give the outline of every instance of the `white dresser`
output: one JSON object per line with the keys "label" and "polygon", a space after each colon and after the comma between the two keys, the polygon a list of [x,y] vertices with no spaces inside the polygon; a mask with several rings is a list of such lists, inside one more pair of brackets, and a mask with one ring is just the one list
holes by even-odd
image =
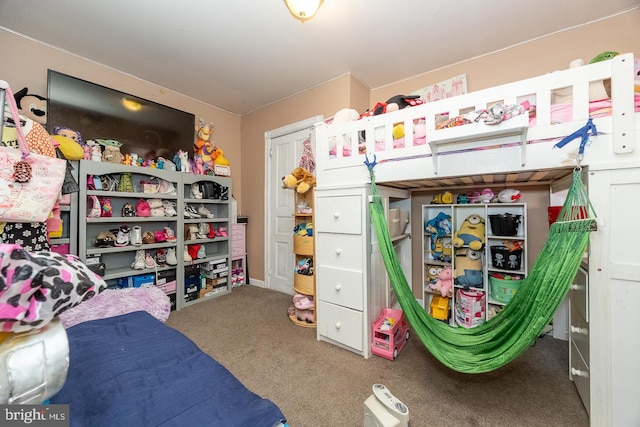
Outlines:
{"label": "white dresser", "polygon": [[[387,276],[384,271],[369,211],[370,185],[346,188],[316,188],[314,228],[316,244],[316,259],[315,268],[317,292],[317,338],[347,349],[368,358],[371,353],[370,345],[373,323],[392,298]],[[378,186],[387,213],[390,205],[406,203],[410,207],[409,192]],[[410,252],[410,239],[404,235],[399,238],[407,246],[406,250]]]}

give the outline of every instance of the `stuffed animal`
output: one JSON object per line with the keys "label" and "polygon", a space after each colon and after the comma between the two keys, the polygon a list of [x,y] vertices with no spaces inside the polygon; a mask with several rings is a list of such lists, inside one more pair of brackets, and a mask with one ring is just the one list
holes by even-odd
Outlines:
{"label": "stuffed animal", "polygon": [[298,193],[303,194],[307,192],[311,188],[315,186],[316,182],[315,177],[304,168],[300,167],[296,167],[291,173],[292,174],[287,175],[282,178],[282,188],[290,188],[295,189]]}
{"label": "stuffed animal", "polygon": [[78,160],[83,159],[85,155],[85,151],[83,147],[75,141],[69,138],[62,135],[53,135],[52,137],[57,144],[58,148],[63,155],[65,159],[70,160]]}
{"label": "stuffed animal", "polygon": [[120,147],[109,145],[104,147],[104,150],[102,154],[102,161],[104,162],[120,164],[122,163],[122,155],[120,151]]}
{"label": "stuffed animal", "polygon": [[497,197],[499,202],[502,203],[512,203],[517,201],[521,199],[521,194],[519,190],[513,189],[504,189],[499,192]]}
{"label": "stuffed animal", "polygon": [[483,284],[483,274],[482,261],[480,252],[466,248],[456,250],[455,261],[454,281],[456,285],[481,288]]}
{"label": "stuffed animal", "polygon": [[425,273],[426,277],[425,278],[429,285],[434,284],[435,284],[438,278],[438,276],[443,269],[443,267],[438,265],[427,265],[425,269]]}
{"label": "stuffed animal", "polygon": [[212,147],[211,139],[213,128],[213,123],[205,124],[204,120],[201,117],[198,124],[195,127],[197,139],[194,145],[194,155],[196,154],[202,156],[203,164],[213,160],[211,154],[215,152],[215,147]]}
{"label": "stuffed animal", "polygon": [[13,94],[15,99],[19,114],[29,118],[38,123],[45,126],[47,122],[47,107],[48,99],[42,96],[28,93],[28,89],[26,87]]}
{"label": "stuffed animal", "polygon": [[102,161],[102,148],[100,144],[93,140],[87,140],[85,146],[88,146],[90,150],[90,160],[95,161]]}
{"label": "stuffed animal", "polygon": [[486,188],[481,191],[481,192],[479,196],[479,201],[482,203],[490,203],[494,197],[495,196],[494,192],[490,189]]}
{"label": "stuffed animal", "polygon": [[67,127],[55,126],[54,129],[54,135],[60,135],[68,138],[72,140],[81,146],[84,146],[85,143],[79,131],[74,130]]}
{"label": "stuffed animal", "polygon": [[473,250],[479,250],[484,246],[485,240],[485,220],[479,214],[472,214],[467,217],[460,226],[459,230],[455,232],[452,241],[453,246],[457,248],[467,247]]}
{"label": "stuffed animal", "polygon": [[359,116],[362,118],[382,114],[422,104],[425,102],[417,95],[395,95],[383,103],[380,102],[375,105],[373,109],[367,111]]}
{"label": "stuffed animal", "polygon": [[440,292],[441,296],[446,297],[452,297],[453,281],[453,272],[451,267],[445,267],[439,273],[435,283],[429,285],[429,288]]}
{"label": "stuffed animal", "polygon": [[[605,99],[610,97],[610,78],[604,81],[600,80],[590,82],[589,87],[589,100],[591,101]],[[572,101],[572,87],[555,89],[552,93],[552,104],[570,104]],[[618,55],[618,52],[606,51],[595,56],[589,63],[594,63],[609,60]],[[584,66],[584,60],[579,58],[571,61],[569,65],[569,69]]]}
{"label": "stuffed animal", "polygon": [[[350,156],[352,151],[351,138],[350,134],[334,136],[329,138],[329,153],[332,157],[336,155],[337,146],[341,146],[343,151],[343,157]],[[344,108],[335,113],[331,123],[334,124],[342,124],[358,120],[359,116],[358,112],[355,109]]]}

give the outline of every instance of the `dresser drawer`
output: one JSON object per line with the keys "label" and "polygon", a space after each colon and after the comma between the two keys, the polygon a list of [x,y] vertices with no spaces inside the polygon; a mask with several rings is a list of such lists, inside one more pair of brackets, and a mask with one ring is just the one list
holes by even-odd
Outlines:
{"label": "dresser drawer", "polygon": [[587,323],[589,320],[589,316],[588,305],[589,301],[588,296],[589,289],[588,288],[588,273],[584,268],[579,268],[571,286],[570,297],[571,304],[584,319]]}
{"label": "dresser drawer", "polygon": [[363,291],[364,285],[362,272],[323,266],[322,268],[317,270],[318,284],[317,288],[318,294],[318,299],[335,304],[357,310],[363,310]]}
{"label": "dresser drawer", "polygon": [[314,225],[315,231],[354,234],[362,234],[362,212],[363,206],[362,196],[358,195],[349,195],[347,196],[317,197],[316,201],[316,210],[314,220]]}
{"label": "dresser drawer", "polygon": [[360,352],[364,350],[363,343],[364,339],[363,334],[363,313],[346,308],[321,301],[317,303],[317,326],[319,335],[330,339]]}
{"label": "dresser drawer", "polygon": [[569,331],[571,340],[579,351],[587,367],[590,366],[589,353],[589,330],[588,324],[582,316],[581,313],[581,308],[579,304],[574,304],[573,298],[570,301],[570,324]]}
{"label": "dresser drawer", "polygon": [[590,373],[589,369],[584,362],[575,346],[575,343],[570,343],[570,352],[571,356],[570,365],[570,375],[583,402],[583,404],[587,412],[590,413],[590,378],[589,380]]}
{"label": "dresser drawer", "polygon": [[363,236],[357,235],[338,234],[330,233],[321,233],[316,233],[316,244],[317,268],[323,268],[328,266],[332,267],[359,271],[363,272],[363,264],[367,262],[364,257]]}

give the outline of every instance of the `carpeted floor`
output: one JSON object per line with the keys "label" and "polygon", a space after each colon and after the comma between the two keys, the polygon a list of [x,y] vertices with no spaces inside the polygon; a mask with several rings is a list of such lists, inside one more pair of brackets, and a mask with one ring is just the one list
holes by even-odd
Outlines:
{"label": "carpeted floor", "polygon": [[589,426],[589,419],[575,388],[568,376],[568,343],[548,336],[541,338],[521,357],[505,367],[491,373],[474,375],[462,374],[449,370],[432,357],[416,337],[412,336],[396,360],[391,361],[375,356],[368,359],[325,342],[317,341],[315,329],[296,326],[287,318],[286,311],[291,302],[291,295],[246,285],[235,289],[232,293],[171,313],[166,323],[186,334],[206,352],[224,365],[252,391],[275,402],[287,417],[291,427],[362,426],[364,405],[374,383],[383,383],[409,408],[412,427],[431,426],[501,426],[554,427]]}

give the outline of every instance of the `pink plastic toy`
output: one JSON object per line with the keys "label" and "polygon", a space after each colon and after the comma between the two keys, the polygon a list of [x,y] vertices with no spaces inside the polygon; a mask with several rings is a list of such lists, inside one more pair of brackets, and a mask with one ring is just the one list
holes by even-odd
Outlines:
{"label": "pink plastic toy", "polygon": [[372,353],[390,360],[395,360],[409,338],[408,324],[402,311],[389,308],[385,308],[380,316],[373,324]]}

